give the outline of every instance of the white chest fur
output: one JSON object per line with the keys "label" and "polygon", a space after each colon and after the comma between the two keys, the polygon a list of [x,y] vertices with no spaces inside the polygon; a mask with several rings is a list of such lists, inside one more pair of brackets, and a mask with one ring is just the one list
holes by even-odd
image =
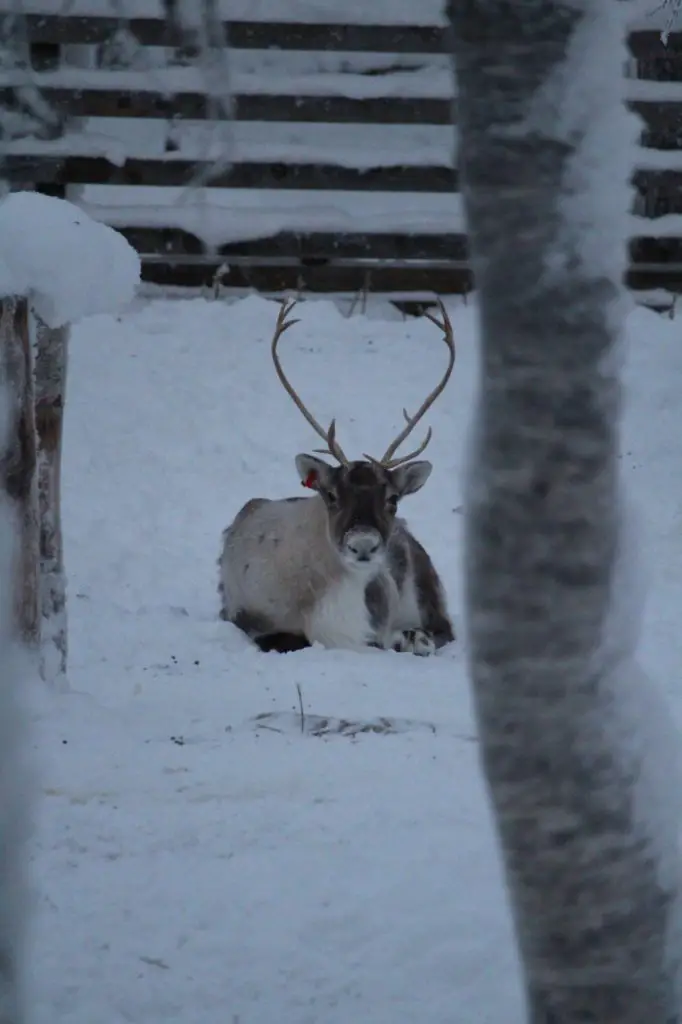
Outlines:
{"label": "white chest fur", "polygon": [[310,641],[320,643],[327,647],[334,648],[356,649],[364,647],[373,639],[373,633],[365,601],[365,590],[369,577],[362,572],[345,574],[338,582],[333,584],[307,616],[306,633]]}

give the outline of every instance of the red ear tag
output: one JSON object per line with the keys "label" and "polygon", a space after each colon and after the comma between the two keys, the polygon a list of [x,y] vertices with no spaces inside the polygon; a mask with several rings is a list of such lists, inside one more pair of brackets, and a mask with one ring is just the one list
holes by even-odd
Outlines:
{"label": "red ear tag", "polygon": [[302,486],[307,487],[305,488],[315,489],[315,485],[317,480],[317,473],[313,470],[311,470],[306,478],[302,483]]}

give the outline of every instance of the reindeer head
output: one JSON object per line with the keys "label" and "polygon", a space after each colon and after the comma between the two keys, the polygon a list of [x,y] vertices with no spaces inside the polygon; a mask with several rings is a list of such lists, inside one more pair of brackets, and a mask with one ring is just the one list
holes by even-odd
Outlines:
{"label": "reindeer head", "polygon": [[379,460],[365,454],[363,460],[348,461],[336,438],[335,420],[326,432],[304,405],[284,374],[277,352],[277,346],[281,335],[298,321],[287,318],[295,303],[284,303],[277,319],[271,350],[276,371],[283,386],[305,418],[327,445],[320,453],[332,456],[339,465],[333,466],[314,455],[300,453],[296,458],[296,465],[303,485],[316,491],[324,503],[327,514],[329,537],[344,561],[350,566],[360,569],[371,569],[384,558],[400,499],[419,490],[426,483],[433,466],[428,460],[416,460],[430,442],[432,432],[430,427],[421,446],[404,456],[395,459],[394,454],[444,389],[454,366],[455,350],[452,327],[444,306],[440,303],[442,323],[428,313],[427,317],[441,329],[449,352],[449,362],[441,381],[427,397],[413,417],[403,410],[406,425]]}
{"label": "reindeer head", "polygon": [[300,454],[296,457],[296,465],[303,484],[317,491],[326,506],[329,537],[345,563],[360,568],[370,568],[383,559],[388,541],[393,528],[399,500],[405,495],[419,490],[427,480],[432,468],[431,463],[423,459],[393,470],[365,461],[355,461],[335,467],[312,455]]}

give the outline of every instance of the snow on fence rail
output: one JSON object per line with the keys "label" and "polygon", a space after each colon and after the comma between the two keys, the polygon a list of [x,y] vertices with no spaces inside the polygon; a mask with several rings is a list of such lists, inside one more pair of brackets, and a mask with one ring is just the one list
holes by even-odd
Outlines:
{"label": "snow on fence rail", "polygon": [[[399,0],[377,0],[375,24],[346,6],[324,4],[297,0],[298,21],[270,1],[271,21],[261,17],[263,4],[230,4],[232,19],[223,26],[229,42],[234,119],[217,124],[205,80],[196,67],[165,65],[169,49],[179,55],[187,41],[164,20],[156,0],[134,5],[140,16],[126,20],[128,67],[104,67],[123,23],[96,0],[75,0],[63,15],[51,14],[46,0],[30,0],[24,22],[34,71],[5,70],[0,75],[0,103],[21,109],[27,83],[36,83],[55,114],[48,138],[14,140],[9,146],[5,171],[13,185],[68,196],[96,217],[119,228],[142,255],[144,279],[162,284],[200,285],[210,283],[219,267],[226,287],[253,287],[270,293],[293,289],[352,292],[364,289],[396,293],[467,292],[473,286],[459,197],[452,120],[454,87],[448,58],[447,30],[436,4],[423,4],[423,24],[409,24],[407,6]],[[630,33],[631,64],[627,100],[643,117],[644,131],[634,180],[636,191],[629,285],[644,294],[653,289],[682,290],[682,34],[672,34],[664,48],[657,30]],[[198,167],[210,186],[189,192]],[[664,217],[666,230],[658,232],[656,219]]]}

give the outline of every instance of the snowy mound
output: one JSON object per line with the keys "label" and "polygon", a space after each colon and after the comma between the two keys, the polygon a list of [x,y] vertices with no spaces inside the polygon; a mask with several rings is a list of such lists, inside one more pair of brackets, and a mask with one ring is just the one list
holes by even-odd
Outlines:
{"label": "snowy mound", "polygon": [[68,201],[32,192],[18,192],[8,195],[0,204],[0,295],[29,295],[35,311],[49,326],[56,327],[89,315],[114,312],[133,298],[140,276],[140,257],[119,232],[97,221]]}

